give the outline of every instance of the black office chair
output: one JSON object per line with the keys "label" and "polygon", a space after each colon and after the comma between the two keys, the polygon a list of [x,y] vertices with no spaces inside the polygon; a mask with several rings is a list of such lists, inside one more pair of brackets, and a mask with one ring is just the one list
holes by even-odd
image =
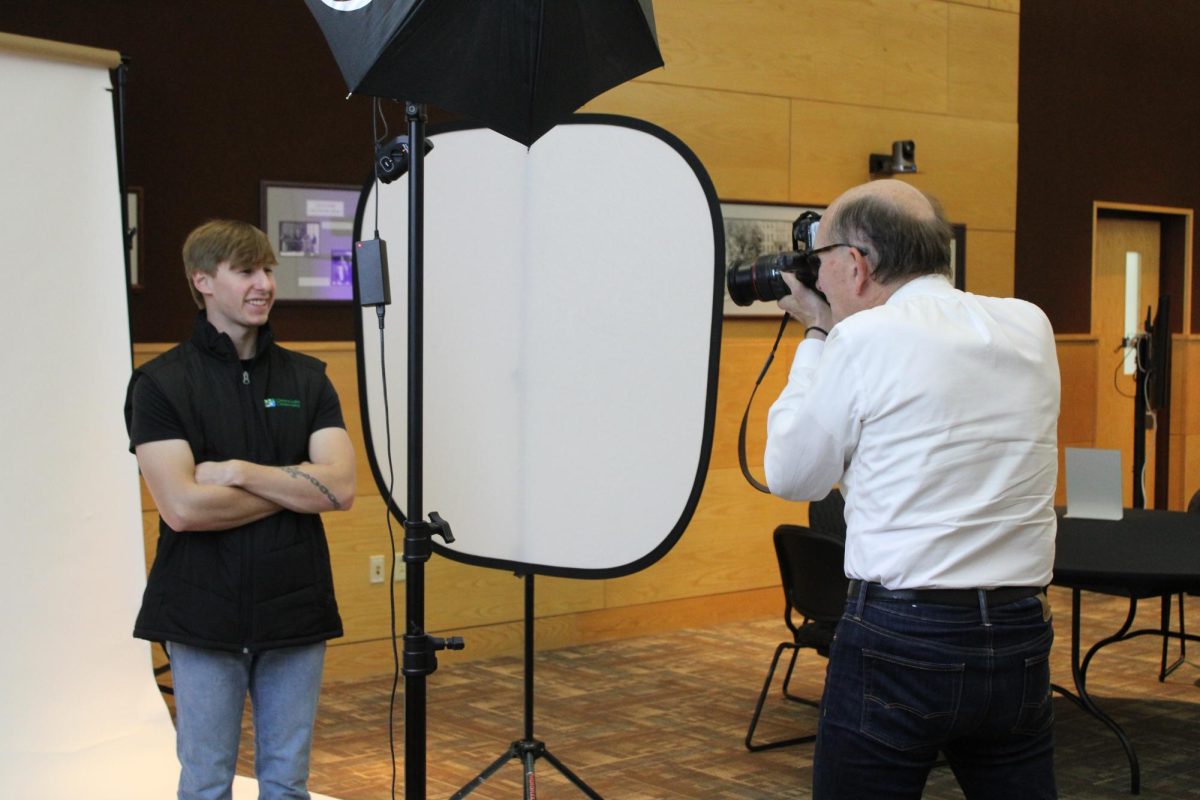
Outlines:
{"label": "black office chair", "polygon": [[[1168,637],[1164,636],[1159,681],[1164,683],[1166,678],[1186,661],[1186,639],[1182,637],[1186,632],[1185,623],[1184,592],[1178,594],[1179,631],[1181,635],[1179,640],[1180,646],[1179,656],[1172,664],[1168,665]],[[1161,623],[1164,631],[1169,630],[1170,604],[1171,596],[1163,596],[1162,600]],[[1187,506],[1187,513],[1194,514],[1200,514],[1200,489],[1192,495]]]}
{"label": "black office chair", "polygon": [[[813,741],[815,734],[767,742],[753,743],[753,737],[781,655],[787,649],[793,650],[783,683],[783,695],[786,699],[819,708],[819,701],[790,694],[789,685],[800,648],[811,647],[824,657],[828,657],[835,628],[844,608],[848,586],[844,573],[844,539],[828,533],[797,525],[781,525],[774,530],[774,543],[786,602],[784,620],[792,635],[791,641],[780,642],[775,651],[745,738],[745,747],[753,752]],[[793,618],[797,615],[803,619],[798,625]]]}
{"label": "black office chair", "polygon": [[821,500],[810,503],[809,508],[809,527],[814,530],[832,535],[844,542],[846,537],[845,501],[839,489],[834,487],[826,497]]}

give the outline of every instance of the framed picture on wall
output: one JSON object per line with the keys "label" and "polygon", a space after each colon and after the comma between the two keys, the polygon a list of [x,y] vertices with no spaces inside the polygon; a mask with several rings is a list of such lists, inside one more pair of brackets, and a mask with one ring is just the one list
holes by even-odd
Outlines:
{"label": "framed picture on wall", "polygon": [[[724,226],[726,257],[725,262],[726,272],[735,264],[748,263],[761,255],[793,249],[792,226],[797,217],[805,211],[824,212],[824,207],[816,206],[730,202],[721,204]],[[952,231],[951,250],[952,283],[957,288],[965,291],[965,258],[967,229],[965,224],[951,224]],[[724,315],[728,317],[767,317],[778,316],[782,313],[773,302],[756,302],[748,306],[738,306],[730,299],[726,285],[724,303]]]}
{"label": "framed picture on wall", "polygon": [[331,302],[349,302],[353,297],[352,251],[354,218],[361,190],[353,185],[309,184],[263,180],[261,184],[261,225],[280,259],[276,272],[276,297],[278,301]]}
{"label": "framed picture on wall", "polygon": [[965,264],[966,228],[965,224],[952,224],[951,227],[954,235],[951,241],[951,253],[952,281],[954,286],[959,289],[965,291]]}
{"label": "framed picture on wall", "polygon": [[[724,223],[726,272],[735,264],[747,263],[762,255],[778,252],[793,250],[792,226],[797,217],[805,211],[823,212],[825,207],[817,206],[729,202],[721,204]],[[737,306],[730,298],[725,285],[724,316],[757,317],[777,317],[783,314],[774,302],[756,302],[748,306]]]}

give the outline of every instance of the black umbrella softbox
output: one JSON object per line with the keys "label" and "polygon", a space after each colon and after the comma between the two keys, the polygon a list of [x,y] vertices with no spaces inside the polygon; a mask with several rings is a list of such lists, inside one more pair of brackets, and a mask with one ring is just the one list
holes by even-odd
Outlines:
{"label": "black umbrella softbox", "polygon": [[322,29],[349,88],[355,93],[425,103],[471,118],[496,131],[528,145],[592,97],[662,64],[649,0],[334,0],[305,0]]}

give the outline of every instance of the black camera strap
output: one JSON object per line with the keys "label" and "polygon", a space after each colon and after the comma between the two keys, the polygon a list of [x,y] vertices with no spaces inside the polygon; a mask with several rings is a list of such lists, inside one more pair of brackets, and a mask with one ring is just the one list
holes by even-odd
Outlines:
{"label": "black camera strap", "polygon": [[742,473],[750,485],[761,492],[770,494],[770,490],[766,484],[757,480],[751,473],[748,466],[746,456],[746,436],[749,415],[755,395],[761,383],[773,362],[774,357],[791,316],[785,313],[773,345],[761,371],[756,380],[748,401],[741,423],[738,440],[738,452],[739,462]]}

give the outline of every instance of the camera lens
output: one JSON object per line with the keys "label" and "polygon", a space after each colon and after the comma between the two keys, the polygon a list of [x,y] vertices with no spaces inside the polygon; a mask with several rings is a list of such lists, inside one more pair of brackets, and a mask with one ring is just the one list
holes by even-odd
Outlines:
{"label": "camera lens", "polygon": [[823,294],[816,290],[817,269],[806,253],[784,252],[760,256],[752,262],[733,265],[727,272],[727,285],[730,297],[738,306],[748,306],[757,301],[776,301],[788,296],[790,290],[782,276],[782,272],[792,272],[801,283],[825,299]]}
{"label": "camera lens", "polygon": [[752,262],[736,264],[727,271],[726,281],[730,298],[737,306],[748,306],[757,301],[774,301],[786,297],[790,292],[777,265],[778,257],[773,255],[760,257]]}

